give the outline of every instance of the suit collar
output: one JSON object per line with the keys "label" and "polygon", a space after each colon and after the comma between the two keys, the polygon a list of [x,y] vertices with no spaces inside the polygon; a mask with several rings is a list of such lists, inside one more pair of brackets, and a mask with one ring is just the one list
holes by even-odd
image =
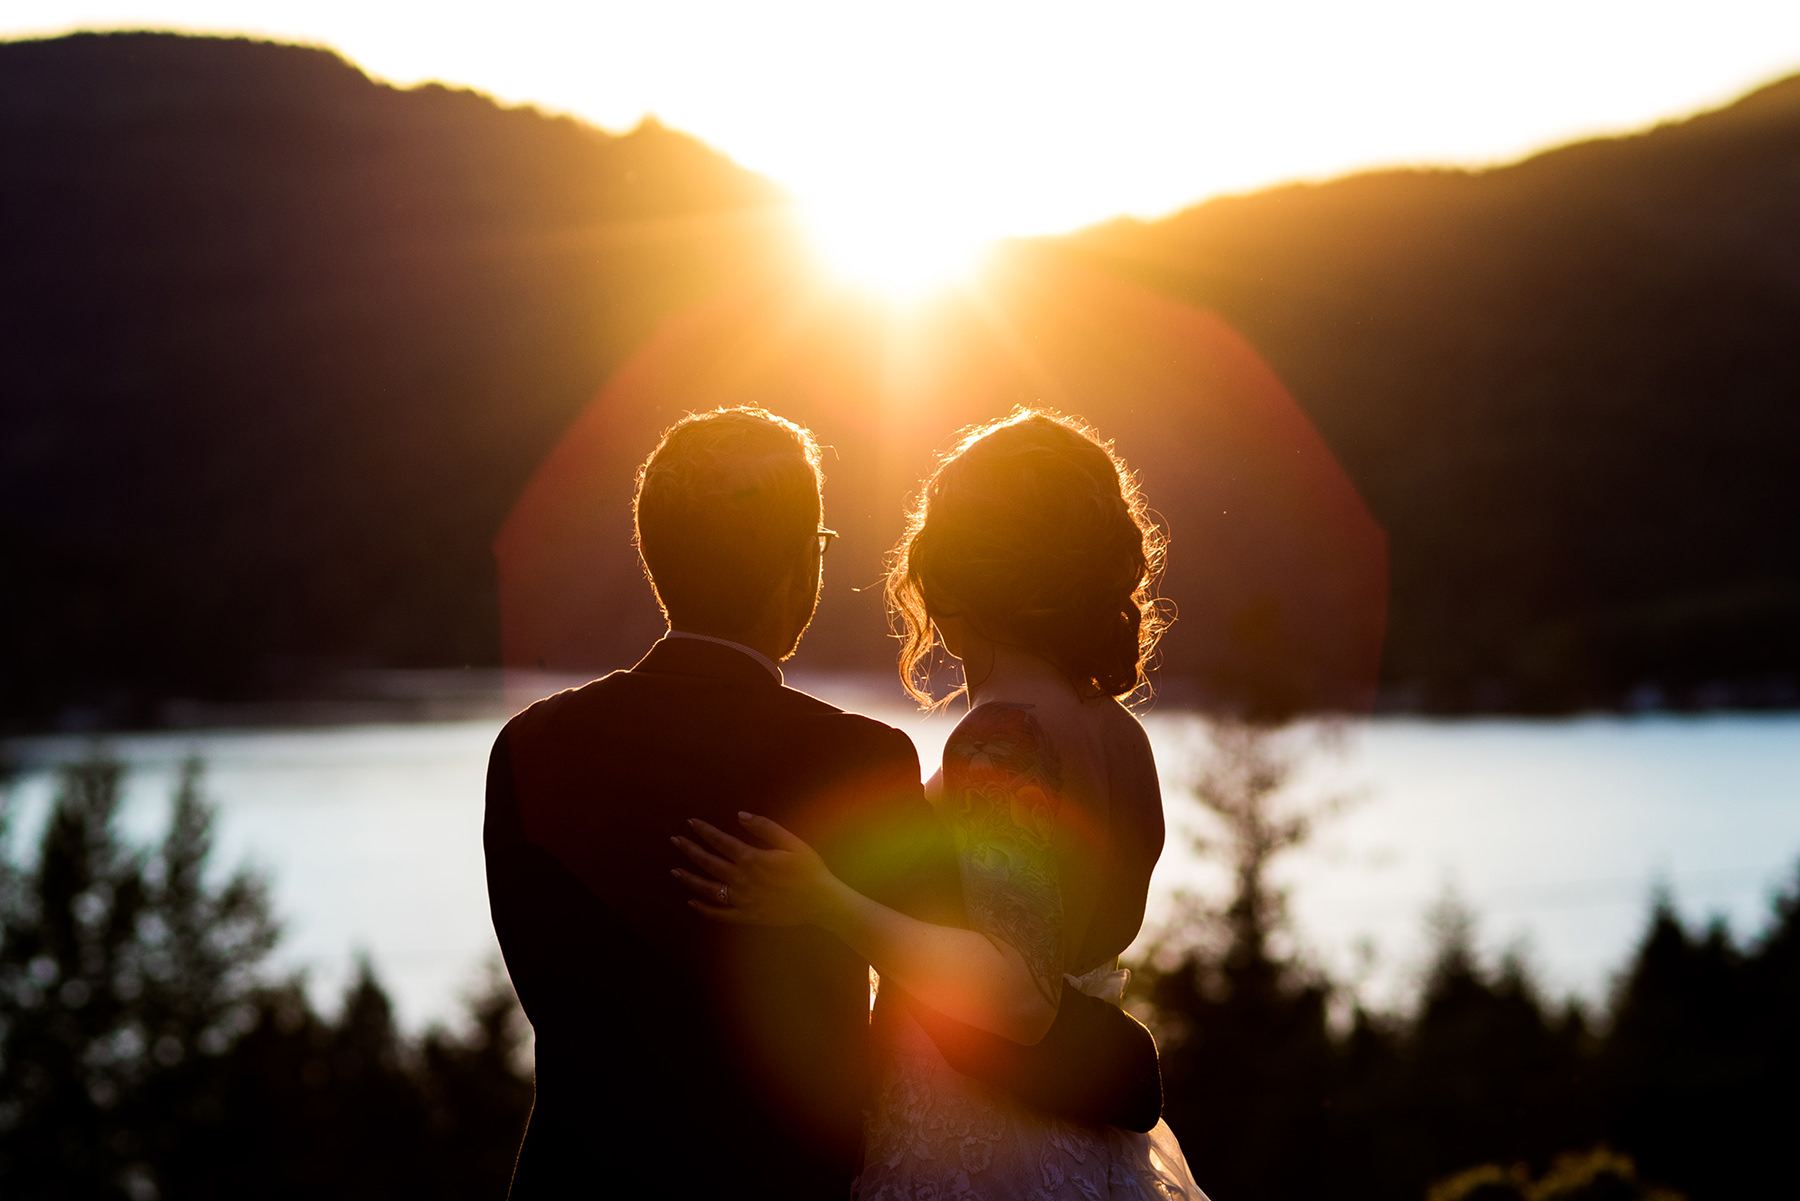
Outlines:
{"label": "suit collar", "polygon": [[779,688],[781,681],[769,672],[762,662],[741,650],[718,641],[693,638],[665,638],[657,642],[633,670],[669,674],[697,676],[725,680],[752,686]]}
{"label": "suit collar", "polygon": [[774,661],[758,650],[742,643],[709,635],[671,629],[665,636],[665,640],[695,640],[717,644],[737,651],[749,657],[763,667],[766,672],[779,683],[784,682],[782,671]]}

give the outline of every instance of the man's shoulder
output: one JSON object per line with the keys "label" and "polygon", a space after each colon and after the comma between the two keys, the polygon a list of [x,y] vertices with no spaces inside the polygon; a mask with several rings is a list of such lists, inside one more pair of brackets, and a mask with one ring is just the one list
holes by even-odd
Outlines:
{"label": "man's shoulder", "polygon": [[834,739],[852,740],[867,744],[885,745],[910,755],[914,753],[910,737],[900,729],[870,716],[845,709],[795,688],[784,686],[779,693],[783,704],[796,720],[815,724],[822,730],[828,730]]}
{"label": "man's shoulder", "polygon": [[621,670],[538,699],[511,717],[502,729],[500,738],[517,744],[597,706],[604,706],[621,687],[623,678],[630,672]]}
{"label": "man's shoulder", "polygon": [[[679,726],[693,719],[734,731],[733,738],[774,739],[776,744],[804,743],[817,755],[817,766],[838,762],[855,763],[865,770],[888,764],[917,772],[918,756],[909,735],[884,721],[848,710],[790,686],[758,690],[752,695],[722,694],[710,688],[671,688],[671,678],[634,669],[617,671],[583,685],[542,698],[512,717],[500,733],[516,764],[520,756],[559,755],[578,745],[591,748],[630,735],[618,731],[620,726],[635,727],[636,735],[654,734],[644,723],[659,723],[659,714]],[[685,725],[684,739],[699,732],[691,725]]]}
{"label": "man's shoulder", "polygon": [[[660,683],[655,676],[633,669],[621,669],[589,682],[537,700],[508,720],[504,730],[515,734],[533,732],[567,722],[580,721],[612,706],[641,704],[646,698],[640,695]],[[881,741],[909,740],[903,731],[878,719],[840,707],[804,691],[783,684],[779,689],[744,700],[746,707],[752,707],[771,720],[799,721],[831,727],[838,736],[860,737]],[[680,695],[657,699],[679,704]]]}
{"label": "man's shoulder", "polygon": [[894,729],[878,720],[850,711],[784,683],[778,692],[779,702],[792,715],[804,719],[838,724],[848,729],[852,728],[870,731]]}

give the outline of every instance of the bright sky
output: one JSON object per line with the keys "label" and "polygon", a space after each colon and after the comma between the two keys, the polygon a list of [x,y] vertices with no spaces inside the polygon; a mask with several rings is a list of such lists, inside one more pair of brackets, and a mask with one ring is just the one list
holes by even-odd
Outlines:
{"label": "bright sky", "polygon": [[333,46],[376,77],[403,85],[435,79],[581,116],[616,131],[651,113],[790,187],[838,247],[922,264],[998,235],[1058,232],[1123,213],[1158,216],[1214,194],[1377,164],[1494,162],[1586,134],[1627,130],[1715,105],[1800,68],[1800,4],[1792,0],[1235,0],[1111,0],[1076,4],[1047,0],[654,0],[636,4],[564,0],[4,0],[0,37],[87,28],[157,28],[240,33]]}

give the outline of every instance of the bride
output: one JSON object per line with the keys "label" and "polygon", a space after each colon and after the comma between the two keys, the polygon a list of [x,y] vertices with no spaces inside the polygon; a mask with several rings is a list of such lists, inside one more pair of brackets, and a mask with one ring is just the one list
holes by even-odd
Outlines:
{"label": "bride", "polygon": [[[967,435],[928,481],[895,556],[887,596],[907,629],[900,664],[904,686],[924,705],[934,703],[916,677],[936,645],[960,661],[969,710],[946,743],[942,767],[926,788],[955,837],[971,929],[930,925],[879,905],[838,881],[808,845],[771,820],[739,814],[749,843],[697,820],[683,848],[705,875],[679,873],[700,897],[689,904],[722,923],[818,925],[867,958],[882,977],[940,1013],[1029,1045],[1049,1031],[1064,987],[1120,1002],[1127,978],[1116,962],[1141,927],[1150,875],[1163,845],[1164,825],[1155,763],[1144,729],[1118,700],[1138,687],[1163,622],[1151,597],[1164,545],[1132,477],[1109,448],[1079,423],[1047,412],[1023,410]],[[890,1041],[867,1116],[859,1201],[937,1198],[1190,1198],[1204,1200],[1166,1123],[1146,1134],[1082,1125],[1038,1113],[952,1070],[918,1024],[903,1014]]]}

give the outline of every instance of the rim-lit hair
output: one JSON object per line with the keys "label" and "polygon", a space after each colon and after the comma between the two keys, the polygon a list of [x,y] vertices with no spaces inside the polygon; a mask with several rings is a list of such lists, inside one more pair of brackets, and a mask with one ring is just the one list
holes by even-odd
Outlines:
{"label": "rim-lit hair", "polygon": [[1085,694],[1124,697],[1145,682],[1145,669],[1168,619],[1153,594],[1166,551],[1166,537],[1151,516],[1134,478],[1111,448],[1081,421],[1042,409],[1020,409],[1006,418],[967,430],[927,480],[892,557],[885,593],[903,642],[898,665],[903,686],[924,706],[943,703],[928,692],[928,659],[937,642],[933,614],[962,614],[983,637],[1040,655],[1055,665]]}
{"label": "rim-lit hair", "polygon": [[810,431],[761,408],[739,407],[689,415],[668,430],[638,472],[634,509],[636,544],[657,599],[671,625],[728,636],[748,629],[778,584],[813,543],[820,522],[822,477],[819,448]]}

